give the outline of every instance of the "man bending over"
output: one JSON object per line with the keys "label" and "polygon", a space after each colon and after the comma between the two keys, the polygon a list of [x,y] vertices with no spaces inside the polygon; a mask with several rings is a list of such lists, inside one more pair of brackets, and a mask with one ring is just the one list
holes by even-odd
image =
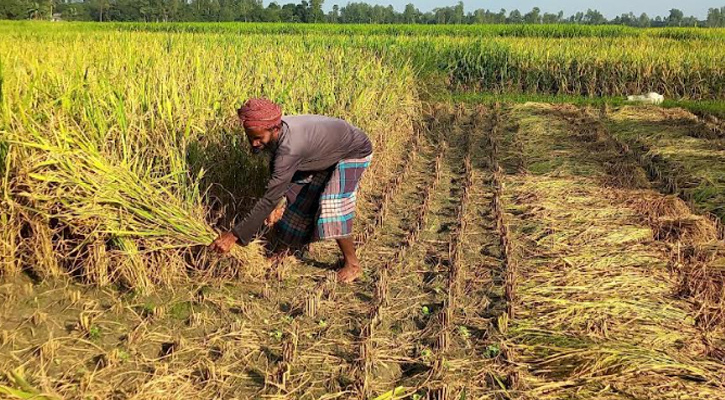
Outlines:
{"label": "man bending over", "polygon": [[356,203],[356,195],[361,177],[372,159],[372,144],[363,131],[341,119],[317,115],[282,116],[281,107],[266,99],[250,99],[237,111],[254,154],[265,151],[272,154],[272,173],[264,195],[255,205],[245,219],[236,225],[231,231],[222,233],[209,247],[220,252],[228,252],[235,243],[247,245],[263,224],[274,225],[278,240],[285,245],[292,248],[306,245],[316,240],[335,239],[343,255],[344,265],[338,272],[338,280],[349,283],[361,276],[362,270],[356,253],[352,235]]}

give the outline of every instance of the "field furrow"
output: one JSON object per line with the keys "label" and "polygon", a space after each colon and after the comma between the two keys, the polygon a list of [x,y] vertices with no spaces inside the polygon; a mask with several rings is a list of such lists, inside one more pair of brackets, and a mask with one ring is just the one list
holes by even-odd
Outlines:
{"label": "field furrow", "polygon": [[510,371],[506,368],[503,339],[498,329],[500,318],[506,311],[505,286],[504,282],[505,256],[495,213],[495,181],[492,168],[496,160],[491,134],[498,128],[498,110],[475,107],[456,112],[458,128],[463,131],[458,142],[455,169],[460,186],[455,214],[454,226],[449,236],[449,245],[445,276],[445,294],[438,312],[435,327],[429,341],[432,345],[433,365],[425,387],[428,398],[437,399],[474,398],[497,398],[499,393],[505,393],[511,381]]}
{"label": "field furrow", "polygon": [[[409,258],[412,251],[419,246],[419,242],[432,201],[438,190],[442,177],[442,167],[447,143],[436,130],[426,129],[428,150],[421,155],[428,159],[428,168],[422,172],[422,176],[411,176],[411,180],[405,181],[399,197],[394,203],[393,213],[387,218],[393,226],[384,226],[379,235],[365,249],[366,258],[377,259],[381,262],[375,270],[376,276],[372,307],[369,311],[369,319],[360,334],[360,390],[362,398],[367,398],[371,393],[388,391],[396,387],[394,377],[400,373],[400,367],[390,363],[388,359],[391,355],[386,349],[385,343],[390,319],[396,317],[388,310],[401,304],[398,294],[410,288],[400,284],[401,266]],[[414,300],[419,293],[411,292],[406,303]]]}
{"label": "field furrow", "polygon": [[[427,382],[440,366],[436,366],[435,359],[440,347],[440,330],[441,316],[445,315],[444,306],[446,287],[446,276],[450,267],[449,253],[451,238],[456,222],[456,211],[461,198],[461,173],[462,161],[460,144],[463,133],[459,124],[449,118],[436,120],[429,127],[433,136],[444,138],[439,147],[441,156],[435,171],[436,183],[426,194],[426,208],[418,214],[416,222],[418,233],[403,257],[391,268],[388,280],[389,296],[382,321],[373,342],[377,353],[377,361],[372,372],[378,393],[400,386],[414,390]],[[439,109],[432,112],[449,114],[448,110]]]}

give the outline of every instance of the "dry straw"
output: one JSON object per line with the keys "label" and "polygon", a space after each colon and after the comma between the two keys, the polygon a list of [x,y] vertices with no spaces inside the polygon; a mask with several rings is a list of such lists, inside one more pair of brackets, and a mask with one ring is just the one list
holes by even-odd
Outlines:
{"label": "dry straw", "polygon": [[[665,392],[675,396],[709,397],[722,390],[722,366],[706,357],[711,353],[698,338],[703,329],[687,300],[671,298],[680,284],[669,275],[670,253],[662,241],[696,240],[714,232],[698,222],[707,219],[695,217],[677,200],[646,191],[607,187],[605,159],[589,157],[577,138],[566,134],[566,126],[557,121],[556,110],[549,106],[525,105],[514,108],[513,118],[521,119],[525,155],[546,168],[546,174],[537,170],[537,176],[506,177],[506,195],[510,210],[515,212],[512,222],[513,241],[520,243],[525,253],[519,267],[520,279],[517,291],[519,306],[515,320],[509,323],[509,334],[519,362],[524,362],[530,366],[523,376],[531,394],[541,398],[560,398],[574,392],[585,395],[627,386],[627,393],[652,398],[668,398]],[[559,161],[547,164],[554,148]],[[673,224],[666,222],[686,219],[694,222]],[[692,376],[701,383],[689,382]],[[665,236],[660,228],[666,225]]]}

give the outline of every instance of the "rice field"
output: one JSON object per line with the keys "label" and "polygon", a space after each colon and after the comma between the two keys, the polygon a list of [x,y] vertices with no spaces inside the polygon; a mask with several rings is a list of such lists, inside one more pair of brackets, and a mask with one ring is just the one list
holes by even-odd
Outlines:
{"label": "rice field", "polygon": [[[654,90],[681,104],[722,104],[725,82],[724,30],[556,26],[426,27],[247,24],[0,23],[0,398],[82,399],[725,399],[725,194],[725,123],[718,114],[680,108],[607,103],[593,105],[497,100],[495,96],[573,96],[596,99]],[[251,96],[266,96],[281,104],[286,114],[313,113],[342,117],[368,132],[377,156],[362,185],[356,222],[358,253],[366,272],[352,285],[338,284],[332,270],[339,256],[334,243],[315,243],[306,257],[267,258],[263,238],[224,257],[206,252],[206,245],[247,211],[265,189],[268,160],[250,153],[234,110]],[[464,94],[489,96],[486,102],[450,100]]]}

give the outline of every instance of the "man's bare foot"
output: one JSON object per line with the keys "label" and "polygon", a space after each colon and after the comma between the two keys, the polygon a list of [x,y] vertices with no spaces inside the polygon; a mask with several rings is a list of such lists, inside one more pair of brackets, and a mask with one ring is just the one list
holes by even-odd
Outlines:
{"label": "man's bare foot", "polygon": [[339,282],[346,283],[351,283],[357,279],[362,276],[362,269],[359,265],[346,263],[337,273],[337,278]]}

